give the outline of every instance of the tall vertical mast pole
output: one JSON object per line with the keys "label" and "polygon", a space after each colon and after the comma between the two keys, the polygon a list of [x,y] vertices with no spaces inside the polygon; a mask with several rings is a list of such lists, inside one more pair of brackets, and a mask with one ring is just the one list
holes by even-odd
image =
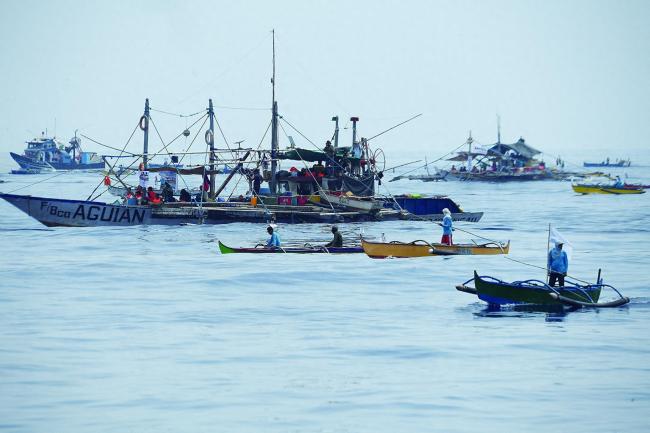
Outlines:
{"label": "tall vertical mast pole", "polygon": [[338,148],[339,130],[339,117],[337,116],[333,117],[332,116],[332,121],[335,121],[335,125],[334,142],[334,147],[335,149]]}
{"label": "tall vertical mast pole", "polygon": [[500,126],[500,117],[501,116],[497,115],[497,143],[501,143]]}
{"label": "tall vertical mast pole", "polygon": [[[145,104],[145,108],[143,118],[141,121],[140,127],[144,132],[143,157],[143,165],[145,170],[147,169],[148,159],[148,142],[149,128],[148,130],[150,117],[149,99],[146,97]],[[142,121],[144,119],[144,126]]]}
{"label": "tall vertical mast pole", "polygon": [[208,110],[210,123],[209,126],[209,131],[208,135],[210,151],[209,159],[210,165],[210,174],[209,181],[210,179],[209,197],[214,200],[215,196],[215,162],[216,160],[214,144],[214,121],[215,119],[212,99],[209,99],[209,106]]}
{"label": "tall vertical mast pole", "polygon": [[278,111],[277,102],[275,99],[275,45],[274,30],[272,31],[273,41],[273,73],[271,81],[272,83],[272,124],[271,147],[271,180],[269,184],[272,193],[275,194],[277,191],[276,177],[277,169],[277,154],[279,146],[278,145]]}

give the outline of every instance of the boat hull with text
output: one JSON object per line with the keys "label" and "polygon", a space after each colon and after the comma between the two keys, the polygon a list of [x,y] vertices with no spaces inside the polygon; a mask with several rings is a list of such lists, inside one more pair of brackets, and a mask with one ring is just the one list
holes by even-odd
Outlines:
{"label": "boat hull with text", "polygon": [[170,225],[188,223],[199,223],[203,221],[202,211],[198,208],[176,209],[167,209],[151,206],[136,206],[105,203],[101,202],[37,197],[26,195],[0,194],[0,197],[41,223],[49,227],[61,226],[74,227],[119,226],[131,226],[147,224],[163,224]]}

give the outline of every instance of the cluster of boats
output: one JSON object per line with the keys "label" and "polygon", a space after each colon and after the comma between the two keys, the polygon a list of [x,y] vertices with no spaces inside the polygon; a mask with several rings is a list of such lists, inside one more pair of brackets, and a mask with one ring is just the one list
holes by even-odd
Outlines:
{"label": "cluster of boats", "polygon": [[[480,276],[474,270],[474,277],[456,286],[457,290],[474,295],[488,304],[490,308],[500,308],[504,306],[529,309],[562,310],[581,308],[606,308],[619,307],[628,303],[629,299],[612,286],[603,284],[599,270],[596,283],[580,284],[569,279],[560,287],[550,286],[547,282],[535,279],[522,281],[508,282],[489,276]],[[398,241],[388,242],[374,242],[361,237],[361,245],[353,245],[334,247],[306,244],[301,246],[269,247],[264,244],[259,244],[253,247],[232,247],[218,241],[221,254],[243,253],[264,254],[365,254],[371,258],[412,258],[463,255],[492,255],[509,253],[510,243],[492,242],[480,244],[454,244],[450,245],[419,240],[407,243]],[[599,300],[603,290],[611,290],[615,295],[615,299],[603,302]]]}
{"label": "cluster of boats", "polygon": [[[211,99],[202,118],[209,125],[207,130],[197,129],[196,135],[203,134],[208,150],[204,155],[208,163],[186,167],[168,149],[169,142],[158,152],[149,152],[149,126],[151,122],[151,111],[148,98],[139,125],[143,135],[143,152],[139,154],[128,153],[135,160],[128,166],[117,167],[95,152],[83,152],[76,134],[67,146],[52,137],[43,136],[29,141],[23,155],[11,154],[24,173],[40,173],[53,170],[106,169],[102,181],[106,191],[118,196],[117,201],[106,203],[97,200],[101,193],[84,201],[0,192],[0,197],[46,226],[88,227],[97,226],[127,226],[151,224],[220,224],[236,222],[271,223],[330,223],[397,220],[410,221],[440,221],[446,208],[454,221],[479,222],[483,212],[466,212],[448,196],[378,195],[376,189],[387,171],[381,149],[373,148],[367,139],[357,136],[358,117],[352,117],[352,139],[349,147],[339,143],[339,117],[333,117],[335,128],[331,140],[322,148],[308,149],[296,147],[291,138],[289,148],[280,149],[278,135],[281,119],[273,89],[270,149],[236,148],[218,149],[215,145],[215,116]],[[502,181],[522,181],[565,178],[577,174],[549,168],[535,158],[540,152],[527,144],[523,138],[512,144],[501,143],[500,132],[497,142],[485,150],[474,145],[470,134],[467,151],[458,152],[451,160],[462,165],[419,180]],[[267,248],[262,246],[234,248],[219,242],[220,253],[366,254],[370,258],[408,258],[465,255],[509,254],[510,241],[450,245],[419,240],[408,242],[375,242],[362,238],[359,245],[332,247],[306,245],[290,247]],[[491,304],[553,304],[573,307],[622,305],[622,301],[608,304],[598,303],[600,292],[606,286],[601,283],[556,289],[538,281],[508,283],[475,274],[473,289],[465,284],[458,286]],[[614,188],[576,184],[574,190],[581,193],[601,192],[616,194],[642,193],[644,186],[620,186]],[[224,193],[236,175],[248,188],[247,194]],[[217,186],[218,161],[228,164],[227,176]],[[189,186],[183,176],[199,175],[203,181],[198,188]],[[159,155],[171,158],[171,162],[155,165],[150,160]],[[131,191],[137,188],[147,195],[134,196]],[[128,177],[137,175],[137,184],[130,184]],[[190,136],[189,128],[178,135]],[[152,176],[160,181],[152,185]],[[229,154],[229,159],[216,156]]]}

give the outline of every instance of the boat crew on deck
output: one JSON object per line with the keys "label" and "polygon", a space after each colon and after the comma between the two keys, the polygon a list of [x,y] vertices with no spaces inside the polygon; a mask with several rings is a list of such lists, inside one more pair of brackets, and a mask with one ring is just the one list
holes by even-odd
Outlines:
{"label": "boat crew on deck", "polygon": [[443,227],[443,233],[440,244],[452,245],[453,243],[452,241],[453,223],[450,210],[448,208],[444,208],[442,212],[444,216],[443,215],[442,223],[438,223]]}
{"label": "boat crew on deck", "polygon": [[554,248],[549,253],[548,258],[549,280],[549,286],[554,287],[557,280],[560,287],[564,286],[564,279],[568,270],[568,258],[566,252],[562,251],[563,243],[561,242],[556,242]]}
{"label": "boat crew on deck", "polygon": [[343,247],[343,240],[342,236],[338,230],[338,228],[335,224],[333,227],[332,225],[331,231],[333,234],[333,238],[330,242],[325,245],[325,247],[330,247],[339,248]]}
{"label": "boat crew on deck", "polygon": [[268,234],[272,236],[270,238],[267,242],[266,246],[270,248],[279,248],[281,245],[279,237],[274,231],[273,227],[272,226],[268,226],[267,231]]}

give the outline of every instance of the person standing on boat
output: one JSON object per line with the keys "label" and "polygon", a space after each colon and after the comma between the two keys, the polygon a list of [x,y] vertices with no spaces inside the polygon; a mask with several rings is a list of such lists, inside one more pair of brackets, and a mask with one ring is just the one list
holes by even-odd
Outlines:
{"label": "person standing on boat", "polygon": [[441,244],[449,245],[453,245],[452,239],[453,223],[450,210],[448,208],[444,208],[442,212],[444,216],[443,215],[442,223],[438,223],[443,229],[443,234],[441,240]]}
{"label": "person standing on boat", "polygon": [[259,196],[261,184],[263,179],[260,173],[259,169],[255,169],[254,172],[252,180],[253,188],[253,192],[254,196]]}
{"label": "person standing on boat", "polygon": [[552,288],[555,286],[556,281],[558,282],[560,287],[564,286],[564,280],[568,270],[568,258],[566,252],[562,250],[563,244],[562,242],[556,242],[554,248],[549,253],[548,258],[549,284]]}
{"label": "person standing on boat", "polygon": [[332,226],[331,231],[332,232],[334,237],[333,238],[329,243],[325,244],[325,247],[330,247],[339,248],[343,247],[343,240],[342,236],[338,230],[338,228],[336,225]]}
{"label": "person standing on boat", "polygon": [[279,237],[274,231],[274,229],[270,224],[267,229],[267,233],[271,236],[266,245],[269,248],[279,248],[281,245]]}

